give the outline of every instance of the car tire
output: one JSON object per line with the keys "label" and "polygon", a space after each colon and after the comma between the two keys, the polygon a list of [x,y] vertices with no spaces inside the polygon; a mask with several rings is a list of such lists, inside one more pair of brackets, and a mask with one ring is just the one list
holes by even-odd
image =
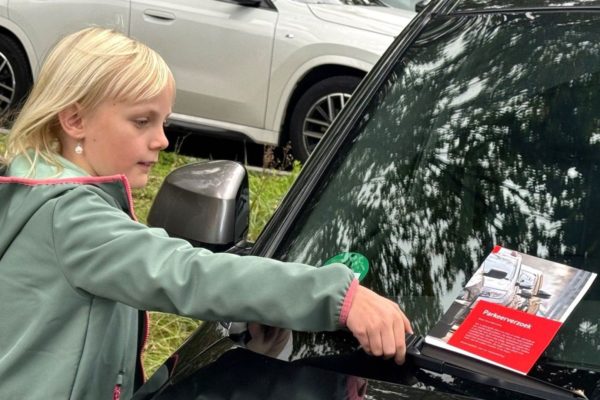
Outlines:
{"label": "car tire", "polygon": [[27,56],[18,44],[10,37],[0,33],[0,117],[5,117],[9,111],[14,110],[18,107],[29,91],[32,84],[32,80],[29,66]]}
{"label": "car tire", "polygon": [[289,129],[293,156],[298,160],[305,162],[329,126],[350,97],[362,78],[355,76],[334,76],[320,81],[312,85],[301,95],[292,112]]}

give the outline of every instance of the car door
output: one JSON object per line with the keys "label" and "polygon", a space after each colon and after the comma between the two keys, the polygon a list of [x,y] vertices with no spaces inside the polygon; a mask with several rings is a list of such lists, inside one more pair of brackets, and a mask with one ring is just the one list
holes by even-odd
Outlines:
{"label": "car door", "polygon": [[214,0],[178,0],[171,2],[152,0],[133,0],[132,5],[130,35],[144,42],[160,53],[170,66],[177,82],[175,113],[196,117],[192,122],[203,123],[198,118],[220,121],[262,128],[264,122],[264,113],[269,77],[274,31],[277,20],[277,11],[266,6],[250,7],[231,2]]}
{"label": "car door", "polygon": [[130,7],[129,0],[114,0],[103,2],[97,2],[92,5],[88,2],[59,1],[10,0],[9,5],[9,19],[18,26],[21,31],[26,33],[27,38],[32,44],[37,62],[33,62],[32,68],[35,76],[43,60],[51,47],[61,38],[71,33],[92,25],[110,28],[126,33],[129,19],[129,11]]}

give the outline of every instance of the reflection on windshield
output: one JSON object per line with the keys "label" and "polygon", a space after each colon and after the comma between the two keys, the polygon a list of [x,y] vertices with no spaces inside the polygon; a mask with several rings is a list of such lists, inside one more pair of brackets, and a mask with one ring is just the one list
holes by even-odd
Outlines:
{"label": "reflection on windshield", "polygon": [[[439,19],[438,25],[423,33],[375,96],[329,170],[276,257],[317,264],[342,251],[357,251],[370,260],[371,270],[364,283],[375,290],[397,300],[408,313],[417,332],[425,333],[433,326],[495,244],[590,271],[600,272],[600,145],[600,17],[599,13],[541,14],[485,15]],[[554,340],[546,356],[567,365],[594,365],[598,368],[600,314],[593,310],[600,300],[600,288],[597,281]],[[302,340],[317,342],[335,352],[348,350],[318,334],[295,341],[295,355],[304,357],[310,349],[302,345]]]}

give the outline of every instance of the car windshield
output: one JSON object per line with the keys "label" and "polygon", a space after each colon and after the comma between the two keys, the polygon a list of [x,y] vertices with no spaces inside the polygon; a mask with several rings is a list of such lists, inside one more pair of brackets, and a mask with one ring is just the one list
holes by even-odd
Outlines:
{"label": "car windshield", "polygon": [[499,279],[509,279],[507,276],[507,272],[500,269],[496,269],[492,268],[485,272],[485,276],[490,278]]}
{"label": "car windshield", "polygon": [[504,279],[511,280],[514,275],[516,271],[517,262],[508,259],[497,256],[489,256],[485,261],[483,265],[485,275],[491,277],[499,279]]}
{"label": "car windshield", "polygon": [[[368,257],[370,268],[362,283],[398,302],[410,317],[415,331],[424,334],[436,323],[495,244],[593,272],[600,272],[600,87],[600,14],[591,12],[551,13],[490,14],[436,17],[389,72],[340,147],[333,152],[332,160],[274,256],[319,265],[340,252],[358,252]],[[599,370],[600,280],[596,280],[551,344],[539,364]],[[352,348],[345,341],[311,338],[325,348],[344,352]],[[316,345],[306,346],[300,340],[294,344],[294,357],[309,355]],[[556,377],[545,377],[560,385],[565,384]]]}

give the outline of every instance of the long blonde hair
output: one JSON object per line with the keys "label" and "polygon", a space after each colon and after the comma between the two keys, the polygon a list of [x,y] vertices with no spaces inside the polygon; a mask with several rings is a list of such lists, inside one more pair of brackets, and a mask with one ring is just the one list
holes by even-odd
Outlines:
{"label": "long blonde hair", "polygon": [[127,101],[145,101],[157,96],[169,84],[174,85],[172,73],[160,55],[145,45],[116,31],[95,27],[90,27],[66,36],[52,50],[47,57],[29,96],[13,125],[9,134],[4,162],[8,163],[17,156],[24,155],[30,161],[33,168],[39,157],[61,169],[60,164],[56,155],[62,153],[58,136],[61,129],[57,114],[72,104],[79,104],[83,113],[91,111],[104,100]]}

